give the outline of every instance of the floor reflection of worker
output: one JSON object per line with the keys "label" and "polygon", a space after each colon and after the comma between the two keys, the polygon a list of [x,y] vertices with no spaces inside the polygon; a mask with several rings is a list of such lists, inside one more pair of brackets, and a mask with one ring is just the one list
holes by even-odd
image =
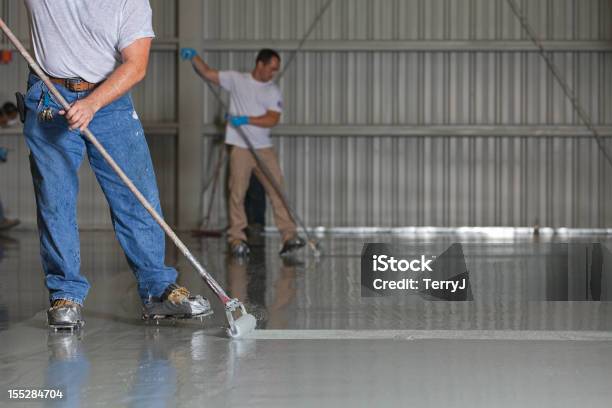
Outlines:
{"label": "floor reflection of worker", "polygon": [[232,297],[242,299],[247,309],[257,320],[257,327],[261,329],[267,320],[267,313],[265,309],[266,266],[265,247],[252,252],[248,262],[243,258],[238,258],[231,256],[227,257],[228,289]]}
{"label": "floor reflection of worker", "polygon": [[46,383],[44,388],[50,390],[61,391],[62,395],[61,399],[53,399],[49,401],[56,402],[63,407],[79,407],[87,404],[86,403],[83,393],[89,380],[90,364],[83,344],[81,339],[82,331],[80,334],[50,333],[48,337],[49,363],[46,372]]}
{"label": "floor reflection of worker", "polygon": [[289,309],[296,297],[296,289],[295,285],[297,268],[300,264],[293,259],[283,259],[281,265],[278,277],[274,285],[275,296],[274,301],[268,308],[268,322],[267,329],[287,329],[290,320],[288,315]]}
{"label": "floor reflection of worker", "polygon": [[296,295],[295,281],[297,267],[302,264],[292,258],[282,259],[278,277],[274,284],[274,300],[268,306],[266,300],[266,278],[265,251],[253,251],[252,262],[247,263],[233,257],[227,257],[228,287],[232,297],[243,299],[247,308],[257,319],[257,329],[282,329],[287,328],[289,320],[287,316],[288,308],[294,300]]}
{"label": "floor reflection of worker", "polygon": [[164,407],[171,406],[177,391],[177,368],[175,364],[175,355],[181,352],[181,342],[173,341],[171,332],[166,336],[157,328],[147,327],[145,331],[145,337],[138,367],[133,383],[128,396],[128,407]]}

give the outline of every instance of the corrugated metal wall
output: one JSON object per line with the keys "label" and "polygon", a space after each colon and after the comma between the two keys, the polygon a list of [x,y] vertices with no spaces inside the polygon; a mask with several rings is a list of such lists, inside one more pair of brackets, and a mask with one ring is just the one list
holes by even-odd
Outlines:
{"label": "corrugated metal wall", "polygon": [[[152,0],[151,4],[154,12],[154,26],[158,41],[152,52],[147,79],[134,90],[134,102],[147,131],[147,137],[155,165],[160,189],[162,204],[166,218],[172,222],[176,220],[176,86],[176,45],[164,48],[163,44],[176,42],[176,3],[172,0]],[[19,217],[26,226],[33,227],[36,222],[35,205],[29,168],[27,148],[23,140],[21,128],[0,130],[0,145],[11,149],[9,160],[6,164],[0,165],[0,196],[10,217]],[[81,187],[78,210],[80,226],[84,228],[111,228],[107,204],[86,160],[81,169]],[[14,55],[14,63],[0,66],[0,102],[14,99],[14,92],[24,90],[28,71],[27,66],[18,55]],[[22,1],[0,0],[0,13],[12,29],[24,42],[29,43],[29,29],[26,11]],[[9,46],[4,43],[0,48]]]}
{"label": "corrugated metal wall", "polygon": [[[281,155],[290,195],[308,226],[525,226],[537,223],[553,227],[608,227],[612,224],[610,175],[612,171],[583,127],[565,96],[530,43],[505,0],[334,0],[308,41],[281,82],[286,110],[275,141]],[[554,58],[597,125],[608,126],[612,123],[612,3],[606,0],[532,0],[520,2],[533,26],[548,44],[564,51],[554,52]],[[296,45],[326,1],[248,0],[206,0],[203,35],[212,51],[205,54],[212,65],[223,69],[250,70],[256,49],[267,43],[286,49]],[[204,122],[209,125],[218,111],[218,103],[206,89]],[[225,223],[222,201],[216,207],[218,225]],[[420,51],[419,46],[443,51]],[[210,143],[203,144],[207,156]],[[609,127],[602,131],[610,137]]]}
{"label": "corrugated metal wall", "polygon": [[[506,0],[333,0],[331,8],[313,32],[311,39],[324,40],[334,39],[347,40],[373,39],[380,40],[412,39],[416,40],[437,39],[509,40],[526,38],[518,22],[507,5]],[[272,40],[301,39],[317,13],[328,0],[205,0],[203,32],[206,39],[220,40],[235,39],[261,39]],[[612,39],[612,5],[607,0],[517,0],[528,16],[530,21],[546,39]]]}
{"label": "corrugated metal wall", "polygon": [[[504,0],[335,0],[314,31],[305,51],[299,54],[281,82],[287,109],[275,138],[286,176],[290,197],[309,226],[396,226],[419,225],[442,226],[523,226],[535,223],[556,227],[610,227],[612,216],[606,205],[612,194],[608,181],[610,170],[526,37]],[[612,4],[606,0],[522,0],[528,18],[550,47],[562,49],[553,55],[587,109],[608,137],[612,132],[612,63],[609,45],[612,35]],[[249,70],[257,47],[269,43],[284,50],[285,60],[327,0],[205,0],[201,27],[207,59],[218,68]],[[146,122],[167,217],[176,220],[176,132],[177,110],[176,75],[177,13],[175,0],[152,0],[157,38],[147,79],[135,92],[134,98],[141,117]],[[10,214],[33,226],[35,218],[25,147],[17,132],[0,131],[0,144],[15,148],[9,163],[0,166],[0,193]],[[80,211],[82,227],[109,227],[105,204],[88,166],[84,166]],[[202,181],[210,179],[216,153],[210,150],[213,117],[219,114],[219,105],[202,84],[204,138],[202,142]],[[25,84],[25,65],[17,58],[13,64],[0,67],[0,100],[10,99],[16,84]],[[0,0],[0,10],[21,38],[27,38],[27,19],[21,2]],[[226,218],[224,198],[218,194],[212,224],[223,225]],[[181,199],[200,200],[199,191]]]}

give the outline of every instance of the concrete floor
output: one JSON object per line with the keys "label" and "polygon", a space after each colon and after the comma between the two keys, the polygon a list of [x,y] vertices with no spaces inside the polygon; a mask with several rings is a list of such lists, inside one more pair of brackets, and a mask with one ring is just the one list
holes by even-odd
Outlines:
{"label": "concrete floor", "polygon": [[[133,278],[111,233],[89,231],[82,234],[82,269],[93,285],[85,307],[86,326],[79,335],[50,334],[45,325],[46,296],[39,260],[36,232],[14,232],[0,239],[0,406],[11,406],[6,390],[17,388],[63,388],[65,406],[317,406],[380,406],[437,405],[481,407],[605,406],[612,398],[612,289],[606,237],[493,238],[481,235],[355,236],[323,238],[324,256],[317,262],[304,254],[292,262],[282,262],[276,254],[279,244],[275,236],[267,236],[264,245],[256,246],[250,262],[244,265],[227,258],[222,240],[198,240],[186,237],[189,246],[231,293],[245,300],[260,322],[252,338],[232,342],[222,337],[223,316],[217,301],[215,318],[158,326],[144,325],[139,319],[140,309]],[[362,298],[360,287],[360,255],[364,242],[385,242],[439,254],[452,243],[462,242],[473,299],[466,302],[434,301],[418,294],[391,298]],[[169,247],[168,263],[178,265],[180,281],[193,292],[212,295],[189,265]],[[579,257],[591,242],[602,242],[604,267],[599,276]],[[557,242],[574,243],[565,254]],[[561,267],[569,252],[571,267]]]}

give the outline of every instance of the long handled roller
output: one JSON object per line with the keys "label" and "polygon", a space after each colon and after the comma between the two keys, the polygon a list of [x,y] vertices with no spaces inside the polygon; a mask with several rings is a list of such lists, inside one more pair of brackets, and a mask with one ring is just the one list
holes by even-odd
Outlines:
{"label": "long handled roller", "polygon": [[[82,133],[98,150],[106,161],[155,220],[189,261],[224,305],[229,327],[226,334],[233,338],[239,338],[253,331],[256,325],[256,320],[253,315],[248,314],[243,304],[237,299],[231,299],[222,288],[196,259],[185,245],[141,193],[108,153],[89,129],[85,129]],[[25,59],[33,70],[45,84],[49,90],[64,109],[68,110],[70,106],[47,76],[0,17],[0,28]],[[237,318],[233,315],[238,312],[242,314]]]}

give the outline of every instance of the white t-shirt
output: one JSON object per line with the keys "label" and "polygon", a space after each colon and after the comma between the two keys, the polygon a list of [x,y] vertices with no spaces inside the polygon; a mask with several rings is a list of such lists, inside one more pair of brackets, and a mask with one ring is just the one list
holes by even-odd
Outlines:
{"label": "white t-shirt", "polygon": [[155,37],[152,26],[152,11],[148,0],[25,0],[31,18],[31,36],[37,61],[44,71],[53,77],[64,78],[80,77],[89,82],[97,83],[107,78],[121,62],[120,52],[136,40],[142,38],[150,38]]}
{"label": "white t-shirt", "polygon": [[[250,73],[243,73],[232,71],[220,71],[219,78],[221,87],[230,93],[230,114],[236,116],[262,116],[269,110],[282,113],[283,105],[282,97],[279,87],[273,82],[260,82],[254,79]],[[256,149],[271,147],[272,143],[270,137],[271,129],[250,125],[241,126],[242,129]],[[241,137],[236,129],[228,123],[226,130],[226,144],[247,148]]]}

